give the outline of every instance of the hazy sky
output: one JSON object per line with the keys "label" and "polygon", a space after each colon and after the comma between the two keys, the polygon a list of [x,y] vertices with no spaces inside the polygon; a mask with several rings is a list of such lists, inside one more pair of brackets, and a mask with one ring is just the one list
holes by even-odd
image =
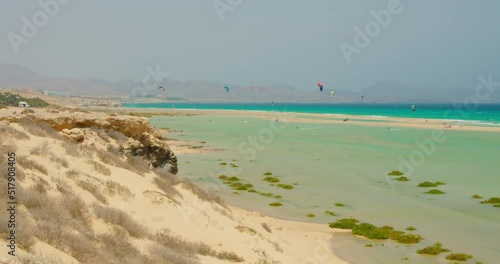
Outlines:
{"label": "hazy sky", "polygon": [[[112,81],[123,79],[141,80],[146,73],[145,67],[159,64],[162,71],[169,72],[171,78],[183,80],[208,80],[231,84],[257,85],[286,84],[305,89],[321,81],[338,89],[358,91],[377,82],[387,80],[415,86],[464,87],[476,87],[478,76],[493,73],[493,79],[500,80],[500,0],[442,0],[400,0],[399,14],[392,14],[391,21],[372,37],[369,44],[351,56],[352,62],[348,64],[339,45],[343,42],[354,46],[355,26],[365,32],[365,24],[375,20],[369,11],[387,10],[390,0],[219,0],[223,5],[235,4],[231,11],[225,12],[221,21],[212,0],[145,0],[141,1],[119,0],[71,0],[65,5],[60,4],[58,12],[43,26],[43,10],[38,1],[3,0],[0,12],[0,63],[16,63],[28,67],[41,74],[56,77],[80,77],[93,76]],[[15,53],[8,34],[12,32],[22,37],[23,16],[32,21],[37,11],[42,25],[35,36],[18,45],[19,53]],[[53,2],[57,0],[42,0],[39,2]]]}

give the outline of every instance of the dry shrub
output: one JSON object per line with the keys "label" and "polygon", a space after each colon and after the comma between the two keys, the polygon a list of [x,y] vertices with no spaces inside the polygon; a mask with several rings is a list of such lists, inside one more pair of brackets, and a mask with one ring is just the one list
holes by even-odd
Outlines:
{"label": "dry shrub", "polygon": [[65,173],[68,178],[72,179],[76,179],[80,174],[78,171],[74,170],[67,170],[69,171],[65,171],[67,172]]}
{"label": "dry shrub", "polygon": [[109,180],[105,182],[105,183],[106,190],[105,188],[106,194],[112,196],[117,195],[121,196],[126,202],[129,199],[134,197],[134,195],[130,190],[128,187],[122,185],[117,182]]}
{"label": "dry shrub", "polygon": [[90,211],[84,201],[78,196],[72,193],[64,193],[61,200],[61,204],[67,209],[70,216],[74,219],[76,219],[82,223],[87,227],[91,226],[92,219],[91,218]]}
{"label": "dry shrub", "polygon": [[181,254],[180,254],[174,250],[171,249],[164,246],[155,244],[148,247],[148,251],[152,257],[152,261],[156,263],[177,264],[194,264],[199,262],[197,261],[196,261]]}
{"label": "dry shrub", "polygon": [[102,129],[98,127],[91,127],[90,130],[97,134],[99,138],[100,138],[104,141],[108,143],[110,142],[109,136],[108,136],[106,132]]}
{"label": "dry shrub", "polygon": [[59,139],[63,137],[59,134],[58,134],[56,130],[51,127],[51,125],[42,121],[37,120],[30,118],[23,118],[23,119],[19,121],[19,124],[29,133],[36,136],[43,137],[49,137]]}
{"label": "dry shrub", "polygon": [[227,207],[223,199],[216,193],[212,190],[208,191],[205,191],[189,180],[187,179],[183,179],[182,182],[183,187],[189,190],[202,200],[210,202],[215,202],[222,206],[226,208]]}
{"label": "dry shrub", "polygon": [[90,163],[94,167],[95,171],[99,173],[104,175],[109,176],[111,175],[111,170],[105,166],[100,163],[99,163],[95,161],[91,160]]}
{"label": "dry shrub", "polygon": [[36,224],[29,216],[26,212],[22,210],[17,210],[17,218],[20,220],[19,225],[16,226],[16,241],[20,247],[26,250],[31,250],[34,245],[35,245],[36,241],[33,235]]}
{"label": "dry shrub", "polygon": [[148,236],[148,230],[142,225],[138,223],[134,220],[126,213],[118,209],[113,208],[109,207],[105,207],[95,206],[94,211],[97,216],[108,222],[122,227],[129,232],[130,235],[137,238],[140,238]]}
{"label": "dry shrub", "polygon": [[233,253],[224,251],[219,252],[213,249],[208,245],[203,242],[189,242],[184,240],[179,236],[173,235],[168,231],[164,230],[159,232],[154,236],[154,240],[158,243],[177,252],[183,253],[189,256],[196,254],[207,256],[211,256],[223,260],[228,260],[232,262],[243,262],[244,259]]}
{"label": "dry shrub", "polygon": [[73,157],[77,157],[81,158],[81,155],[79,151],[79,144],[74,141],[67,138],[64,138],[61,145],[65,151],[66,154]]}
{"label": "dry shrub", "polygon": [[40,172],[45,175],[49,174],[47,168],[40,164],[35,161],[32,160],[25,157],[21,157],[21,156],[16,159],[16,160],[19,165],[25,169],[36,170]]}
{"label": "dry shrub", "polygon": [[54,181],[56,185],[56,189],[63,194],[68,194],[73,193],[72,187],[66,182],[61,179],[57,178],[53,180]]}
{"label": "dry shrub", "polygon": [[34,190],[38,192],[43,194],[47,193],[47,192],[50,188],[49,183],[43,179],[41,178],[37,178],[36,181],[35,185],[33,187]]}
{"label": "dry shrub", "polygon": [[126,239],[120,238],[110,234],[105,234],[97,236],[99,241],[103,247],[102,250],[107,253],[109,258],[116,262],[121,263],[144,263],[144,256],[131,244]]}
{"label": "dry shrub", "polygon": [[99,245],[95,242],[93,238],[83,234],[76,234],[66,228],[54,224],[49,221],[38,222],[36,233],[35,233],[40,240],[44,241],[52,246],[69,255],[70,255],[82,263],[101,263],[103,255],[99,250]]}
{"label": "dry shrub", "polygon": [[107,131],[108,136],[116,141],[120,145],[126,142],[128,138],[127,136],[126,136],[122,133],[118,131],[112,130],[108,130],[110,131]]}
{"label": "dry shrub", "polygon": [[157,175],[161,178],[166,180],[172,184],[170,185],[175,185],[181,182],[181,180],[179,180],[177,176],[169,172],[167,169],[163,168],[156,168],[155,170],[154,168],[154,173]]}
{"label": "dry shrub", "polygon": [[48,158],[55,163],[59,164],[65,168],[68,168],[69,166],[69,164],[66,158],[63,156],[60,157],[55,155],[54,153],[51,153],[51,156]]}
{"label": "dry shrub", "polygon": [[141,175],[145,175],[144,174],[149,172],[150,170],[150,166],[148,162],[142,158],[138,156],[129,156],[127,159],[128,163],[134,172],[135,172]]}
{"label": "dry shrub", "polygon": [[79,180],[75,182],[78,186],[92,194],[97,200],[104,204],[107,204],[107,199],[101,192],[100,187],[94,184],[87,181],[83,181]]}
{"label": "dry shrub", "polygon": [[23,188],[22,185],[16,186],[17,189],[16,196],[18,204],[21,204],[25,206],[30,210],[35,209],[47,207],[52,207],[54,202],[51,198],[51,197],[46,194],[40,193],[36,191],[36,190],[32,188],[28,189]]}
{"label": "dry shrub", "polygon": [[32,155],[36,155],[47,154],[45,153],[49,152],[49,145],[47,141],[44,141],[42,144],[35,147],[30,150],[30,154]]}
{"label": "dry shrub", "polygon": [[263,222],[262,224],[261,222],[261,225],[267,232],[272,233],[272,230],[267,223]]}
{"label": "dry shrub", "polygon": [[16,261],[11,264],[17,264],[18,262],[24,264],[66,264],[59,256],[55,255],[46,256],[44,255],[40,252],[35,252],[34,255],[22,253],[21,254],[17,254],[16,257],[17,261]]}
{"label": "dry shrub", "polygon": [[0,123],[0,135],[2,135],[2,138],[13,138],[18,140],[22,140],[29,139],[30,137],[28,134],[23,131],[19,131],[7,124],[2,123],[1,125]]}
{"label": "dry shrub", "polygon": [[35,113],[35,111],[31,109],[27,108],[25,109],[20,113],[23,114],[28,114]]}
{"label": "dry shrub", "polygon": [[171,182],[164,178],[154,178],[153,180],[154,182],[160,190],[162,190],[165,195],[169,198],[174,201],[176,201],[175,197],[180,196],[178,197],[182,197],[182,196],[174,187]]}
{"label": "dry shrub", "polygon": [[100,161],[101,161],[106,164],[113,166],[115,166],[117,165],[115,161],[116,157],[109,153],[101,150],[99,150],[95,152],[97,153],[96,154]]}
{"label": "dry shrub", "polygon": [[95,148],[86,145],[75,143],[78,144],[78,147],[80,155],[88,159],[93,159],[93,157],[95,152]]}
{"label": "dry shrub", "polygon": [[[32,235],[33,233],[34,222],[31,220],[25,211],[17,209],[16,214],[16,235],[15,233],[16,239],[16,243],[22,248],[26,250],[30,250],[35,243],[36,242]],[[10,214],[6,212],[6,213],[1,212],[0,217],[0,222],[4,224],[0,224],[0,235],[6,239],[9,235],[10,230],[8,227],[7,223],[9,219]]]}
{"label": "dry shrub", "polygon": [[239,225],[239,226],[234,227],[240,232],[242,233],[246,233],[245,232],[250,234],[251,235],[255,235],[258,233],[255,230],[249,227]]}

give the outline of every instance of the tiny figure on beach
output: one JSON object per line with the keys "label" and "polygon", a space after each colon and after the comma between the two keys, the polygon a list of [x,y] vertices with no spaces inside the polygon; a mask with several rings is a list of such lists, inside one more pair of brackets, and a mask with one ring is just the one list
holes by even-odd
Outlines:
{"label": "tiny figure on beach", "polygon": [[276,118],[275,123],[278,123],[279,122],[278,118]]}
{"label": "tiny figure on beach", "polygon": [[387,127],[388,130],[390,130],[390,127]]}
{"label": "tiny figure on beach", "polygon": [[297,127],[297,131],[299,129],[298,125]]}
{"label": "tiny figure on beach", "polygon": [[416,106],[414,103],[412,106],[412,111],[415,112],[416,112]]}
{"label": "tiny figure on beach", "polygon": [[349,118],[347,118],[342,121],[345,122],[349,120]]}

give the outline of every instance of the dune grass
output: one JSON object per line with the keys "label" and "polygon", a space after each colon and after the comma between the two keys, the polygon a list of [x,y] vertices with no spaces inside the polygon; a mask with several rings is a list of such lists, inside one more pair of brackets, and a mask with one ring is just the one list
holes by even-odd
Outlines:
{"label": "dune grass", "polygon": [[269,206],[278,207],[278,206],[282,206],[283,204],[279,202],[272,202],[274,203],[270,203]]}

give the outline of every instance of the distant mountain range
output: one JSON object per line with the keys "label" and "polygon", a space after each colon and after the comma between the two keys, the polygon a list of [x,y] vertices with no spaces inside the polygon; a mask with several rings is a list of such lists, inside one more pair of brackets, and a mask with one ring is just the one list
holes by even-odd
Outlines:
{"label": "distant mountain range", "polygon": [[[165,87],[165,92],[161,89],[141,90],[146,92],[145,96],[140,92],[136,92],[134,97],[134,88],[142,86],[139,81],[125,80],[114,83],[95,78],[53,78],[39,75],[30,69],[14,64],[0,64],[0,87],[18,89],[28,89],[66,93],[75,96],[106,96],[119,97],[127,101],[135,101],[147,99],[166,101],[215,102],[283,102],[326,103],[330,102],[345,103],[351,103],[362,102],[361,94],[364,94],[366,103],[461,103],[469,96],[474,95],[474,90],[457,87],[451,88],[413,87],[387,81],[377,83],[359,92],[344,91],[335,89],[336,95],[335,97],[329,95],[330,90],[327,86],[324,91],[320,92],[316,85],[312,85],[310,91],[302,90],[291,86],[280,84],[265,87],[264,91],[260,91],[258,85],[252,90],[246,86],[234,85],[200,80],[182,81],[169,79],[158,85]],[[495,92],[489,98],[491,103],[500,103],[500,92]],[[229,93],[224,90],[225,84],[230,87]]]}

